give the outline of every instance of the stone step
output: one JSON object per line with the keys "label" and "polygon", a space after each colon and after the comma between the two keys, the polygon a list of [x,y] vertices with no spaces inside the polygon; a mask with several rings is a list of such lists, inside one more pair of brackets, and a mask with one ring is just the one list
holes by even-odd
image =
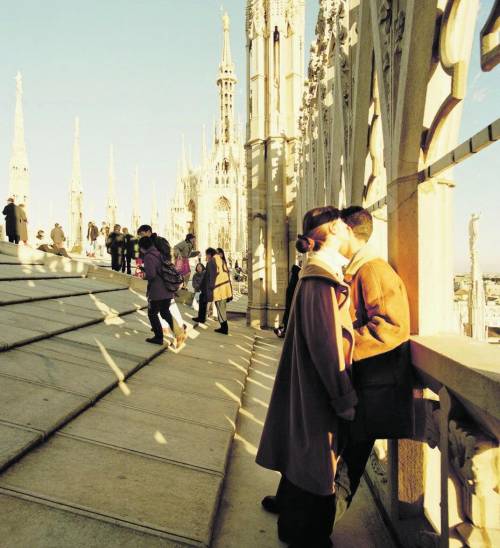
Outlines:
{"label": "stone step", "polygon": [[[79,535],[100,539],[100,546],[209,546],[249,362],[248,354],[254,346],[254,334],[240,323],[231,322],[231,335],[227,337],[212,332],[217,323],[209,322],[205,329],[190,330],[187,345],[178,350],[163,352],[148,362],[151,346],[144,342],[150,328],[143,311],[116,318],[124,323],[101,323],[4,353],[13,356],[10,366],[1,371],[0,392],[5,378],[11,387],[22,382],[43,395],[30,399],[17,392],[17,399],[35,403],[32,414],[15,406],[11,398],[3,420],[0,410],[0,435],[10,441],[8,463],[13,463],[15,450],[25,457],[6,469],[0,477],[0,508],[14,508],[0,522],[0,538],[8,539],[12,546],[36,545],[41,547],[86,546]],[[67,418],[62,429],[60,418],[67,410],[71,398],[87,398],[85,411]],[[50,432],[47,425],[52,420],[58,431],[45,443],[39,444]],[[114,388],[99,395],[97,390],[113,381]],[[53,391],[61,392],[66,396],[56,401]],[[22,527],[20,519],[39,527]],[[181,307],[188,324],[187,308]],[[73,399],[74,409],[79,406],[79,400]],[[153,351],[161,352],[161,347],[153,347]]]}
{"label": "stone step", "polygon": [[53,269],[45,265],[23,265],[2,264],[0,267],[0,280],[28,280],[51,279],[76,278],[82,278],[84,275],[69,269],[66,271],[61,268]]}
{"label": "stone step", "polygon": [[32,258],[24,260],[14,256],[10,256],[2,254],[0,254],[0,265],[19,265],[23,264],[30,265],[43,265],[44,263],[43,259],[36,259]]}
{"label": "stone step", "polygon": [[84,278],[72,279],[74,278],[66,278],[62,279],[42,280],[32,280],[0,281],[0,305],[28,302],[40,301],[54,298],[81,295],[92,293],[98,293],[123,289],[123,286],[110,283],[97,281]]}
{"label": "stone step", "polygon": [[82,327],[106,321],[110,321],[118,316],[136,311],[145,308],[147,304],[146,298],[134,292],[126,290],[107,292],[76,296],[26,303],[6,305],[1,308],[0,321],[0,351],[29,344],[48,337],[76,330]]}
{"label": "stone step", "polygon": [[[5,436],[0,433],[0,469],[22,455],[25,450],[49,435],[93,403],[160,353],[164,351],[163,347],[149,345],[144,340],[149,333],[149,327],[139,331],[136,325],[132,330],[127,324],[128,320],[136,320],[137,312],[120,317],[120,326],[100,322],[97,330],[87,327],[76,330],[82,342],[77,343],[66,341],[57,336],[2,353],[0,363],[0,423],[6,431]],[[112,331],[114,337],[120,330],[122,335],[121,345],[115,351],[99,338],[106,338],[106,331]]]}
{"label": "stone step", "polygon": [[141,526],[135,526],[129,523],[123,524],[117,520],[95,515],[87,511],[74,508],[70,511],[64,506],[51,501],[0,488],[0,512],[9,518],[0,520],[0,538],[6,539],[5,548],[22,548],[34,546],[42,548],[181,548],[189,545],[169,538],[156,531],[149,531]]}

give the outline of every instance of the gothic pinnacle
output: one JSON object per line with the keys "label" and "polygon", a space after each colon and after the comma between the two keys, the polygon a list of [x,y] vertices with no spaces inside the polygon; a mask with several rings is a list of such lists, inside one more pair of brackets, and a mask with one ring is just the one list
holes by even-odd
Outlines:
{"label": "gothic pinnacle", "polygon": [[16,203],[23,203],[27,206],[29,195],[29,167],[27,157],[24,132],[24,121],[22,99],[23,93],[22,76],[18,70],[16,77],[16,96],[15,113],[14,134],[10,164],[10,172],[9,183],[10,195],[15,199]]}

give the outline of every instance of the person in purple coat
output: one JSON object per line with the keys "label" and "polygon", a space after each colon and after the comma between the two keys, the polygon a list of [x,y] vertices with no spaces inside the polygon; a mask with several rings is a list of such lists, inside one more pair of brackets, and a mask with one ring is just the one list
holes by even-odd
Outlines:
{"label": "person in purple coat", "polygon": [[143,265],[144,277],[148,282],[147,292],[148,304],[148,316],[155,336],[145,340],[150,343],[161,345],[164,343],[163,330],[159,319],[158,314],[167,322],[174,333],[174,324],[170,309],[170,305],[174,294],[166,288],[162,275],[162,256],[150,237],[142,237],[139,241],[139,249],[143,256]]}

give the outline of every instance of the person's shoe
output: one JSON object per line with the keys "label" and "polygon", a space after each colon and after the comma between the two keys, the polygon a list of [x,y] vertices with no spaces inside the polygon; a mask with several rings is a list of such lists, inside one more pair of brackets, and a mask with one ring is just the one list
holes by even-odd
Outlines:
{"label": "person's shoe", "polygon": [[213,330],[217,333],[228,335],[228,322],[226,321],[224,322],[222,322],[220,328]]}
{"label": "person's shoe", "polygon": [[197,323],[200,324],[198,323],[204,324],[205,322],[205,320],[203,320],[198,317],[194,318],[191,320],[195,323]]}
{"label": "person's shoe", "polygon": [[278,338],[284,338],[286,333],[284,328],[282,327],[277,327],[279,328],[274,328],[274,332]]}
{"label": "person's shoe", "polygon": [[164,344],[164,342],[163,338],[158,337],[154,336],[156,337],[151,337],[146,339],[146,342],[153,344],[162,345]]}
{"label": "person's shoe", "polygon": [[276,498],[276,496],[266,496],[262,499],[261,503],[262,507],[268,512],[274,514],[279,514],[280,512],[278,504]]}

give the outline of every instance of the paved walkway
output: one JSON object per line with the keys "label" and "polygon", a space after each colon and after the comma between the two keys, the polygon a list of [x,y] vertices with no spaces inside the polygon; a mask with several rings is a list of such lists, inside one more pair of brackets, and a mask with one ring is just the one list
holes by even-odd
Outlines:
{"label": "paved walkway", "polygon": [[[0,245],[0,516],[0,543],[1,547],[104,547],[209,546],[211,535],[254,340],[243,319],[232,323],[229,338],[214,333],[210,321],[206,329],[190,329],[187,344],[177,351],[148,344],[144,340],[151,333],[145,310],[144,283],[119,274],[93,269],[89,265],[23,251],[21,257],[7,254],[17,251],[14,246]],[[191,311],[183,309],[188,324]]]}
{"label": "paved walkway", "polygon": [[[274,336],[249,330],[241,313],[231,317],[229,338],[213,333],[214,321],[196,329],[191,325],[192,309],[181,309],[189,326],[189,339],[182,349],[163,348],[144,343],[150,331],[145,309],[145,282],[84,263],[62,259],[0,243],[0,547],[5,548],[129,547],[138,548],[209,546],[217,522],[213,545],[223,547],[277,547],[274,518],[259,509],[260,497],[275,490],[277,476],[254,465],[254,457],[272,388],[281,343]],[[346,518],[341,545],[352,546],[352,531],[356,531],[364,546],[391,546],[369,494],[361,493],[363,520],[353,510]],[[245,386],[245,405],[240,409]]]}
{"label": "paved walkway", "polygon": [[[243,400],[243,405],[239,412],[236,433],[227,474],[221,506],[213,541],[214,548],[274,548],[287,546],[278,540],[276,530],[276,517],[264,511],[260,505],[260,501],[265,494],[275,494],[279,479],[279,474],[258,467],[255,463],[255,457],[272,389],[275,374],[281,350],[281,341],[268,332],[261,332],[256,338],[252,360]],[[332,539],[335,547],[356,548],[394,548],[394,543],[383,522],[366,483],[362,482],[354,503],[336,527]]]}

